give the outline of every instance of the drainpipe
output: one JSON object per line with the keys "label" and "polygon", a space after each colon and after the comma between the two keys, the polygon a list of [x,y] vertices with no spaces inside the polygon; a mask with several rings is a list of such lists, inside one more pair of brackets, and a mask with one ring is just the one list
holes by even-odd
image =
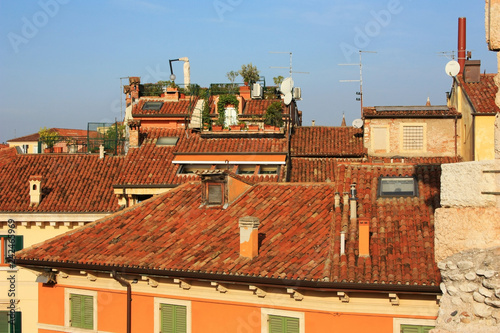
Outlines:
{"label": "drainpipe", "polygon": [[123,286],[127,288],[127,333],[131,333],[131,302],[132,300],[131,295],[131,284],[119,276],[117,275],[116,271],[112,271],[112,277],[117,281]]}
{"label": "drainpipe", "polygon": [[[457,150],[457,136],[458,138],[457,129],[457,117],[458,117],[456,114],[455,119],[455,135],[454,139],[455,157],[459,156],[458,155]],[[462,153],[463,155],[463,152]]]}

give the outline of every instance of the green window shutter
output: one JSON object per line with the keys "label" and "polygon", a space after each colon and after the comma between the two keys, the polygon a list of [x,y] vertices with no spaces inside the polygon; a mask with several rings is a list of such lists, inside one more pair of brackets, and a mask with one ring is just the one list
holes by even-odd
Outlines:
{"label": "green window shutter", "polygon": [[285,317],[285,321],[286,333],[299,333],[299,319],[297,318]]}
{"label": "green window shutter", "polygon": [[15,236],[15,250],[16,252],[23,249],[23,236],[21,235],[19,236]]}
{"label": "green window shutter", "polygon": [[0,333],[9,333],[9,331],[8,325],[9,327],[8,320],[8,312],[6,311],[0,311]]}
{"label": "green window shutter", "polygon": [[161,329],[161,333],[187,333],[187,310],[185,306],[168,304],[161,304],[160,309]]}
{"label": "green window shutter", "polygon": [[70,294],[71,310],[71,326],[74,327],[93,329],[93,311],[94,313],[93,304],[93,296],[82,295],[74,294]]}
{"label": "green window shutter", "polygon": [[435,328],[433,326],[429,326],[411,325],[401,325],[401,333],[428,333],[431,329]]}
{"label": "green window shutter", "polygon": [[271,315],[270,314],[268,319],[269,325],[269,333],[285,333],[284,327],[283,326],[284,322],[283,317]]}
{"label": "green window shutter", "polygon": [[93,297],[91,296],[83,296],[83,310],[82,312],[83,324],[82,328],[93,329]]}
{"label": "green window shutter", "polygon": [[81,315],[82,311],[82,295],[72,294],[70,294],[71,312],[71,326],[74,327],[81,327],[82,323],[82,319]]}
{"label": "green window shutter", "polygon": [[269,333],[299,333],[300,331],[299,322],[299,318],[288,317],[273,315],[269,315],[268,319],[269,325]]}
{"label": "green window shutter", "polygon": [[[22,321],[21,312],[15,312],[15,320],[14,333],[22,333]],[[12,332],[12,331],[13,330],[9,331]]]}

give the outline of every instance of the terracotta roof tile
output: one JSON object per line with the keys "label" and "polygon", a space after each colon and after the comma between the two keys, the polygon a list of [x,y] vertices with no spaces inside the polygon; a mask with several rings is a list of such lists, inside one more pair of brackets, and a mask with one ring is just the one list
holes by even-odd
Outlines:
{"label": "terracotta roof tile", "polygon": [[328,157],[357,156],[362,156],[365,152],[363,145],[363,130],[352,127],[334,127],[312,126],[310,127],[296,127],[292,135],[291,142],[291,155],[305,157],[305,156]]}
{"label": "terracotta roof tile", "polygon": [[283,108],[283,113],[287,113],[286,112],[285,106],[282,100],[278,99],[250,99],[245,102],[245,107],[243,113],[243,114],[250,115],[263,115],[265,114],[267,109],[272,103],[277,101],[281,103]]}
{"label": "terracotta roof tile", "polygon": [[463,76],[464,75],[457,75],[457,79],[460,85],[464,88],[465,92],[471,101],[476,112],[479,113],[500,113],[500,108],[496,105],[495,100],[498,89],[494,81],[494,77],[498,74],[480,74],[480,82],[465,82]]}
{"label": "terracotta roof tile", "polygon": [[438,106],[383,106],[367,107],[363,107],[363,118],[388,117],[452,117],[461,115],[456,109],[452,107],[450,108],[445,105]]}
{"label": "terracotta roof tile", "polygon": [[[270,278],[354,283],[360,283],[394,285],[440,285],[440,274],[434,262],[433,235],[433,213],[439,202],[440,165],[383,165],[341,162],[337,164],[335,182],[330,184],[291,184],[261,183],[255,185],[225,209],[211,208],[201,205],[200,182],[190,182],[135,206],[88,225],[70,234],[65,234],[17,253],[17,259],[36,261],[42,265],[48,262],[91,264],[104,266],[145,268],[158,271],[173,271],[224,274],[228,276],[252,276]],[[359,216],[370,220],[370,258],[360,257],[358,251],[358,225],[349,220],[349,206],[333,207],[335,192],[348,192],[352,182],[357,184],[357,208]],[[259,233],[263,236],[258,256],[251,260],[239,256],[239,241],[238,218],[249,215],[260,219]],[[377,181],[379,176],[408,176],[417,178],[419,193],[417,197],[377,198]],[[346,231],[346,255],[340,255],[340,233]]]}
{"label": "terracotta roof tile", "polygon": [[[61,136],[66,137],[80,137],[87,136],[87,130],[74,129],[52,128],[48,130],[55,131]],[[40,135],[39,137],[39,133],[34,133],[29,135],[8,140],[8,142],[18,142],[35,141],[39,141]]]}
{"label": "terracotta roof tile", "polygon": [[[134,117],[139,117],[145,115],[156,115],[160,116],[177,115],[191,115],[193,109],[196,104],[198,97],[194,97],[193,99],[181,99],[177,101],[166,101],[162,99],[155,100],[153,99],[140,99],[138,103],[133,106],[132,113]],[[154,101],[163,102],[161,109],[157,111],[155,110],[147,110],[143,109],[144,104],[148,102],[156,102]]]}
{"label": "terracotta roof tile", "polygon": [[[119,209],[116,197],[113,192],[112,185],[118,174],[122,171],[121,166],[122,158],[116,157],[107,157],[101,160],[97,155],[56,154],[20,154],[13,157],[13,153],[9,152],[8,162],[2,164],[3,152],[0,156],[0,210],[6,212],[112,212]],[[29,186],[29,178],[34,175],[42,175],[42,200],[38,206],[30,207]]]}

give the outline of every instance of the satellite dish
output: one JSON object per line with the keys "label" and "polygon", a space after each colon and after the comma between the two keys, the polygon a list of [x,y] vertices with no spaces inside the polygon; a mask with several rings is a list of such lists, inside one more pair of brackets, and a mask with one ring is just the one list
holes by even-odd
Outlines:
{"label": "satellite dish", "polygon": [[364,124],[362,119],[354,119],[352,123],[352,126],[356,128],[361,128],[363,125]]}
{"label": "satellite dish", "polygon": [[453,60],[451,61],[450,61],[446,64],[445,69],[446,74],[452,77],[454,77],[459,73],[460,69],[460,65],[457,61]]}
{"label": "satellite dish", "polygon": [[285,105],[290,105],[291,102],[293,98],[293,96],[291,92],[287,92],[289,93],[286,93],[284,97],[284,101]]}
{"label": "satellite dish", "polygon": [[175,81],[176,77],[175,74],[171,74],[170,76],[170,80],[173,81]]}
{"label": "satellite dish", "polygon": [[284,94],[290,93],[292,92],[294,83],[291,77],[287,77],[289,78],[284,79],[282,83],[281,82],[280,91]]}

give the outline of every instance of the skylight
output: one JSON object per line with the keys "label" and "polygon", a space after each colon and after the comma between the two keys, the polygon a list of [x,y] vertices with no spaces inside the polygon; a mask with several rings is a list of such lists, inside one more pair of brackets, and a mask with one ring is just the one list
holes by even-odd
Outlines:
{"label": "skylight", "polygon": [[379,180],[379,192],[378,190],[379,197],[388,197],[411,196],[417,196],[417,187],[416,183],[415,178],[411,177],[381,177]]}
{"label": "skylight", "polygon": [[163,102],[147,102],[143,104],[142,110],[148,110],[159,111],[161,108],[163,104]]}
{"label": "skylight", "polygon": [[161,137],[157,139],[156,146],[175,146],[179,139],[178,137]]}

